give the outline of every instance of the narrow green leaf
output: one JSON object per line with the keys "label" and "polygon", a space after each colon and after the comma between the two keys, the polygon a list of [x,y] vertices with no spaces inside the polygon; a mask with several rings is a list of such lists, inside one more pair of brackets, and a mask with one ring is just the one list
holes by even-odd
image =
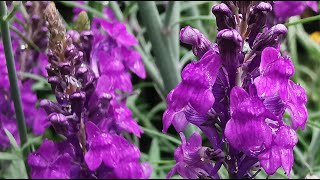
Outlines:
{"label": "narrow green leaf", "polygon": [[108,19],[102,12],[100,12],[97,10],[85,4],[81,4],[77,2],[67,1],[57,1],[60,2],[67,6],[72,7],[78,7],[83,9],[96,16],[101,18]]}
{"label": "narrow green leaf", "polygon": [[180,140],[177,139],[171,136],[157,132],[157,131],[152,130],[142,127],[141,127],[144,131],[144,132],[152,137],[157,137],[164,138],[178,145],[180,145]]}
{"label": "narrow green leaf", "polygon": [[22,3],[21,1],[14,1],[12,2],[13,6],[13,9],[8,15],[4,17],[4,21],[9,21],[14,17],[16,13],[19,9]]}
{"label": "narrow green leaf", "polygon": [[183,11],[193,7],[208,3],[211,1],[186,1],[188,2],[184,2],[182,5],[180,10]]}
{"label": "narrow green leaf", "polygon": [[299,24],[301,24],[309,22],[315,21],[320,19],[320,15],[316,15],[318,16],[314,16],[298,20],[297,21],[291,22],[285,24],[287,27]]}
{"label": "narrow green leaf", "polygon": [[23,161],[24,160],[12,160],[8,168],[6,168],[5,172],[4,176],[3,174],[4,179],[28,179],[28,177],[26,167]]}
{"label": "narrow green leaf", "polygon": [[[151,146],[149,152],[149,162],[158,161],[160,161],[161,157],[160,156],[160,152],[159,143],[157,138],[154,138],[151,143]],[[158,164],[152,164],[153,168],[153,169],[152,173],[151,178],[156,178],[157,174],[157,172]]]}
{"label": "narrow green leaf", "polygon": [[17,155],[12,153],[6,152],[0,152],[0,160],[15,160],[20,159]]}
{"label": "narrow green leaf", "polygon": [[20,148],[17,143],[15,139],[11,133],[5,128],[4,129],[5,133],[8,138],[10,142],[10,143],[14,149],[15,151],[20,152]]}
{"label": "narrow green leaf", "polygon": [[170,26],[171,28],[178,24],[182,22],[188,21],[201,20],[210,20],[214,22],[215,22],[215,17],[214,17],[210,15],[211,16],[201,15],[199,16],[195,16],[183,18],[179,18],[181,19],[175,22],[171,24],[173,25]]}
{"label": "narrow green leaf", "polygon": [[38,137],[30,138],[29,138],[27,142],[26,141],[26,145],[25,143],[21,149],[23,150],[28,147],[35,144],[40,144],[42,141],[42,136],[36,136]]}

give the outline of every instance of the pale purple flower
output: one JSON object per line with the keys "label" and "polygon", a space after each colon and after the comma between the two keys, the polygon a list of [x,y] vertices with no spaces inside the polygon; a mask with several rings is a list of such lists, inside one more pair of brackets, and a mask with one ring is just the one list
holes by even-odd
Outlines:
{"label": "pale purple flower", "polygon": [[316,1],[275,1],[273,6],[274,8],[274,12],[276,17],[279,18],[279,21],[283,21],[292,16],[294,16],[302,14],[305,10],[306,8],[310,8],[311,9],[315,12],[318,12],[318,2]]}

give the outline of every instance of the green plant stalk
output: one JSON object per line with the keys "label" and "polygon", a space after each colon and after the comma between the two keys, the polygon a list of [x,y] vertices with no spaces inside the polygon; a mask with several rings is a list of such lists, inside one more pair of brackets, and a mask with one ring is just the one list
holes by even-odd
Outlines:
{"label": "green plant stalk", "polygon": [[[196,26],[198,30],[199,28],[200,32],[202,32],[207,38],[208,36],[208,34],[206,30],[203,25],[202,21],[198,20],[196,20],[195,23],[195,28]],[[200,16],[200,14],[199,10],[197,6],[194,6],[190,8],[190,14],[192,17],[199,16]]]}
{"label": "green plant stalk", "polygon": [[210,20],[214,21],[215,19],[214,17],[207,15],[198,15],[200,16],[195,16],[183,18],[179,19],[181,20],[176,21],[173,23],[172,24],[170,27],[172,28],[182,22],[189,21],[205,20]]}
{"label": "green plant stalk", "polygon": [[171,28],[170,27],[171,23],[179,20],[180,18],[180,2],[178,1],[170,1],[168,6],[168,10],[166,12],[163,29],[164,35],[166,38],[166,42],[168,47],[172,54],[175,61],[179,61],[180,49],[180,36],[179,38],[180,30],[180,25],[177,25]]}
{"label": "green plant stalk", "polygon": [[309,22],[315,21],[320,19],[320,15],[316,15],[318,16],[314,16],[306,18],[292,22],[291,22],[285,24],[287,27],[299,24],[301,24]]}
{"label": "green plant stalk", "polygon": [[11,20],[15,15],[18,10],[19,10],[22,3],[21,1],[13,1],[13,10],[7,15],[3,18],[3,20],[8,22],[11,21]]}
{"label": "green plant stalk", "polygon": [[123,21],[124,19],[124,17],[121,10],[120,9],[120,8],[117,3],[118,2],[112,1],[110,1],[109,4],[115,14],[115,15],[119,21]]}
{"label": "green plant stalk", "polygon": [[10,30],[14,31],[21,39],[34,49],[39,52],[41,51],[40,48],[29,39],[21,33],[18,29],[11,25],[10,26]]}
{"label": "green plant stalk", "polygon": [[57,1],[60,2],[65,5],[71,7],[79,7],[87,11],[93,15],[94,15],[101,18],[107,19],[107,18],[104,14],[97,10],[87,5],[83,5],[77,2],[67,1]]}
{"label": "green plant stalk", "polygon": [[158,137],[166,139],[178,145],[182,144],[181,143],[180,140],[177,139],[171,136],[164,134],[158,132],[150,129],[144,128],[146,127],[141,127],[144,132],[151,135],[158,136]]}
{"label": "green plant stalk", "polygon": [[152,50],[154,53],[157,62],[155,62],[159,69],[161,76],[163,80],[166,94],[170,92],[180,81],[180,76],[178,72],[178,61],[175,60],[173,55],[169,50],[165,40],[166,38],[162,32],[163,28],[158,11],[156,5],[154,1],[139,1],[138,4],[139,10],[143,24],[146,26],[147,34],[152,44]]}
{"label": "green plant stalk", "polygon": [[[295,31],[296,33],[296,28],[293,26],[289,27],[288,28],[288,44],[290,52],[291,58],[293,61],[295,66],[298,67],[299,65],[298,59],[297,48],[296,36]],[[295,73],[294,77],[296,78],[300,78],[301,77],[300,74],[301,74],[299,70],[298,69]],[[292,18],[291,19],[290,17],[289,22],[292,22]]]}
{"label": "green plant stalk", "polygon": [[[0,1],[0,6],[1,29],[2,38],[5,54],[8,73],[10,83],[12,99],[13,99],[16,116],[19,134],[21,144],[21,148],[27,141],[27,131],[21,100],[18,84],[17,75],[15,70],[16,68],[15,67],[14,58],[12,50],[11,38],[9,28],[9,23],[6,21],[1,20],[6,16],[7,12],[7,7],[4,1]],[[23,151],[23,155],[26,160],[26,158],[29,152],[29,148],[25,148]]]}

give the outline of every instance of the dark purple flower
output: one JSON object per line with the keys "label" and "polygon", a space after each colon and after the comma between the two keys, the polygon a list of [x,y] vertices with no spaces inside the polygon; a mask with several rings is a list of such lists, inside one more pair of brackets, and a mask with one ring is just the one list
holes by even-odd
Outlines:
{"label": "dark purple flower", "polygon": [[40,147],[36,152],[30,154],[28,158],[28,164],[31,168],[31,172],[30,174],[32,178],[40,179],[47,178],[52,179],[50,178],[63,179],[70,178],[70,174],[72,162],[72,156],[74,156],[74,152],[73,148],[71,144],[63,143],[56,143],[56,144],[52,141],[48,140],[44,140],[44,141]]}
{"label": "dark purple flower", "polygon": [[[206,53],[198,62],[194,62],[188,65],[183,69],[182,74],[182,82],[174,89],[168,94],[167,99],[168,107],[164,114],[163,119],[163,132],[166,132],[172,122],[175,126],[175,121],[179,121],[178,113],[189,104],[198,112],[201,114],[205,114],[212,106],[215,100],[212,91],[212,87],[217,77],[219,70],[221,66],[221,60],[219,55],[215,51],[211,50]],[[184,130],[176,127],[178,131]]]}
{"label": "dark purple flower", "polygon": [[228,142],[235,148],[240,150],[250,155],[254,155],[260,152],[266,148],[270,146],[272,139],[272,131],[269,127],[265,122],[266,118],[268,117],[267,110],[264,105],[262,101],[257,97],[250,97],[248,93],[243,89],[239,87],[234,87],[231,92],[230,99],[230,106],[231,118],[226,125],[224,133],[226,137]]}
{"label": "dark purple flower", "polygon": [[217,157],[222,155],[219,153],[210,153],[210,148],[206,147],[202,147],[202,138],[200,134],[196,132],[190,137],[187,142],[184,134],[180,131],[180,135],[182,143],[175,151],[174,155],[176,162],[174,166],[167,175],[166,178],[168,179],[176,173],[178,173],[183,178],[196,179],[202,176],[212,176],[216,173],[215,170],[215,165],[212,160]]}
{"label": "dark purple flower", "polygon": [[140,153],[139,149],[131,144],[124,138],[120,136],[114,134],[110,134],[101,132],[99,128],[91,122],[86,123],[86,130],[88,145],[88,151],[84,156],[86,164],[87,164],[90,170],[95,171],[101,164],[103,162],[105,166],[110,167],[115,175],[116,178],[146,178],[151,174],[147,169],[145,164],[140,164],[139,160],[140,158]]}

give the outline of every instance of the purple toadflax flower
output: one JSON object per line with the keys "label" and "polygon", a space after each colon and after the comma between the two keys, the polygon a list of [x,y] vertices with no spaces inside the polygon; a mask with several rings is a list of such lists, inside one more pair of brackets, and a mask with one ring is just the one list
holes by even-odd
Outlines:
{"label": "purple toadflax flower", "polygon": [[[53,3],[45,9],[45,15],[49,25],[50,37],[48,54],[49,65],[47,66],[48,80],[56,97],[56,101],[42,100],[39,105],[48,113],[48,120],[56,132],[64,137],[62,142],[45,141],[36,152],[30,154],[28,160],[31,170],[31,178],[48,178],[53,177],[68,178],[148,178],[151,174],[151,166],[147,163],[140,163],[140,150],[121,135],[125,132],[132,133],[139,137],[143,131],[132,117],[131,111],[125,105],[126,97],[118,91],[132,90],[124,88],[131,84],[130,75],[127,71],[130,66],[124,66],[126,60],[133,62],[137,59],[124,59],[124,55],[114,54],[114,56],[108,56],[102,51],[109,46],[114,46],[113,50],[119,53],[125,53],[130,50],[130,40],[127,45],[124,39],[114,39],[105,34],[100,34],[98,27],[92,26],[91,30],[84,28],[67,32]],[[113,70],[117,71],[121,74],[126,74],[127,79],[123,80],[121,75],[113,75]],[[106,63],[114,65],[115,69],[108,69],[103,67]],[[117,24],[109,24],[111,29],[117,30]],[[56,173],[56,169],[60,164],[63,171]],[[49,148],[53,148],[51,155],[44,151]],[[77,18],[85,18],[85,14],[81,13]],[[128,34],[123,28],[118,33]],[[101,48],[93,48],[94,45],[101,46]],[[130,38],[136,41],[134,37],[130,35]]]}
{"label": "purple toadflax flower", "polygon": [[[241,1],[226,1],[213,7],[212,12],[216,17],[218,30],[216,43],[210,42],[200,31],[189,26],[182,28],[180,32],[180,38],[182,42],[191,45],[193,53],[200,60],[192,62],[185,67],[181,73],[182,81],[167,96],[167,109],[163,116],[163,132],[166,133],[171,124],[179,132],[182,139],[182,145],[177,148],[175,154],[176,164],[166,177],[170,178],[174,173],[178,173],[184,178],[219,178],[217,173],[223,163],[231,178],[253,178],[251,171],[257,167],[264,169],[267,174],[271,175],[275,173],[278,168],[282,167],[285,172],[289,177],[294,162],[293,149],[297,143],[298,139],[295,131],[299,128],[304,129],[308,114],[306,107],[307,99],[305,91],[301,86],[294,83],[290,78],[294,73],[294,67],[290,57],[282,57],[280,51],[280,40],[287,32],[286,27],[280,23],[266,29],[267,16],[272,10],[271,4],[266,2]],[[198,133],[193,134],[187,143],[182,132],[189,122],[200,128],[211,144],[210,152],[220,152],[218,158],[213,158],[209,156],[205,156],[203,152],[206,148],[201,146],[201,137]],[[289,122],[284,121],[284,112],[288,112],[291,118]]]}

